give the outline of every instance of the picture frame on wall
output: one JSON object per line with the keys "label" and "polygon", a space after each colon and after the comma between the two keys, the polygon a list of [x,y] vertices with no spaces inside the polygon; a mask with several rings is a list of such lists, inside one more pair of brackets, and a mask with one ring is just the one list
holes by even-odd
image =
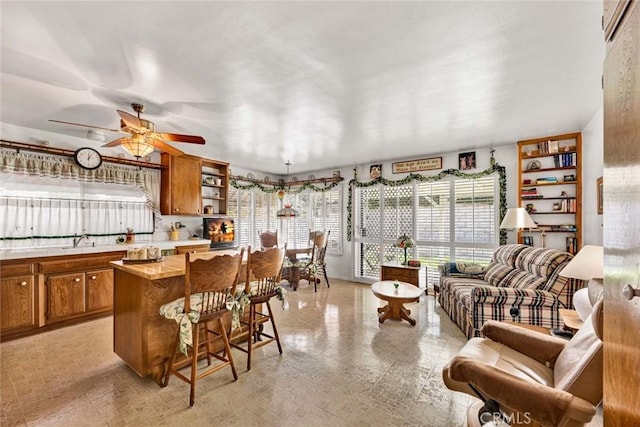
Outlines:
{"label": "picture frame on wall", "polygon": [[476,168],[476,151],[472,152],[459,153],[459,170],[470,170]]}
{"label": "picture frame on wall", "polygon": [[382,165],[383,164],[374,164],[370,166],[370,179],[373,180],[377,179],[381,177]]}

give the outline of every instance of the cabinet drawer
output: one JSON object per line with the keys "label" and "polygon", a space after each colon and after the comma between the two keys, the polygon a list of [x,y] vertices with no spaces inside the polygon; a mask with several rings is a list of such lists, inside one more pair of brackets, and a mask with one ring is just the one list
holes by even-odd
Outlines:
{"label": "cabinet drawer", "polygon": [[419,269],[411,268],[394,267],[386,266],[381,266],[381,280],[396,280],[412,284],[419,287]]}
{"label": "cabinet drawer", "polygon": [[118,260],[122,258],[126,252],[114,252],[106,254],[98,254],[90,255],[86,254],[79,257],[77,256],[59,259],[48,261],[42,261],[38,263],[39,272],[45,274],[50,273],[70,271],[87,271],[87,269],[96,269],[108,267],[110,261]]}
{"label": "cabinet drawer", "polygon": [[30,326],[35,326],[34,285],[34,275],[26,275],[7,278],[2,278],[0,282],[0,305],[1,327],[3,331],[7,329]]}
{"label": "cabinet drawer", "polygon": [[210,246],[208,245],[192,245],[190,246],[179,246],[175,248],[175,253],[178,254],[183,254],[188,252],[190,253],[205,252],[209,252],[210,250]]}
{"label": "cabinet drawer", "polygon": [[2,263],[0,266],[0,273],[2,277],[9,277],[16,276],[29,275],[34,273],[34,263],[24,263],[8,264]]}

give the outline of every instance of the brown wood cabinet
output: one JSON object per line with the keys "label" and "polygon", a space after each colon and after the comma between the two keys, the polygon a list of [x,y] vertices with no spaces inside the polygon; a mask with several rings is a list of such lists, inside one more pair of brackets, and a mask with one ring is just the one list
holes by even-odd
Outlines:
{"label": "brown wood cabinet", "polygon": [[419,275],[420,267],[413,267],[401,265],[391,264],[383,264],[381,267],[381,280],[396,280],[408,283],[413,285],[419,288]]}
{"label": "brown wood cabinet", "polygon": [[[160,209],[162,214],[169,215],[195,215],[226,214],[227,210],[229,172],[228,163],[186,155],[174,157],[166,153],[161,153],[161,163],[163,167],[161,174],[161,194]],[[204,205],[209,208],[205,213]]]}
{"label": "brown wood cabinet", "polygon": [[47,308],[45,316],[47,323],[63,320],[85,313],[85,290],[84,273],[74,273],[70,274],[49,275],[46,280]]}
{"label": "brown wood cabinet", "polygon": [[1,323],[0,328],[2,341],[28,335],[110,314],[113,308],[113,270],[110,265],[110,261],[120,259],[125,255],[124,251],[102,253],[34,258],[0,261],[2,276],[0,295]]}
{"label": "brown wood cabinet", "polygon": [[201,158],[187,155],[177,156],[172,156],[166,153],[161,153],[161,163],[163,167],[161,174],[161,198],[160,205],[161,213],[167,215],[198,215],[202,214],[201,178]]}
{"label": "brown wood cabinet", "polygon": [[34,275],[22,275],[13,277],[3,277],[0,282],[0,311],[2,331],[9,330],[16,328],[31,327],[36,327],[36,315]]}

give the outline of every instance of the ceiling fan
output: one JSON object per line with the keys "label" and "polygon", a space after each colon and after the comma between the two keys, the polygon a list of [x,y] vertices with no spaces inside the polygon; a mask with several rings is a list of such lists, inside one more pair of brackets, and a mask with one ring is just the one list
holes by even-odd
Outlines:
{"label": "ceiling fan", "polygon": [[129,133],[131,136],[121,137],[102,146],[109,147],[121,146],[129,153],[138,159],[152,153],[155,149],[176,156],[184,154],[183,152],[164,142],[166,140],[174,142],[180,142],[198,144],[205,144],[204,138],[199,136],[169,133],[156,132],[154,123],[150,121],[140,118],[140,113],[145,112],[145,106],[137,103],[131,103],[133,110],[137,113],[137,117],[121,110],[116,110],[120,117],[120,129],[114,129],[50,119],[49,121],[53,122],[104,130],[115,132]]}

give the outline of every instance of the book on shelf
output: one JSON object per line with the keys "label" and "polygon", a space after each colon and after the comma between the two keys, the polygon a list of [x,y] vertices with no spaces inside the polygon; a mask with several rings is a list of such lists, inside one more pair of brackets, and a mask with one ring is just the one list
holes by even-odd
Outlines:
{"label": "book on shelf", "polygon": [[566,240],[566,252],[568,252],[574,255],[577,253],[577,238],[575,237],[567,237]]}
{"label": "book on shelf", "polygon": [[559,180],[555,177],[541,177],[536,179],[536,184],[542,184],[557,183],[558,181]]}
{"label": "book on shelf", "polygon": [[545,197],[541,194],[535,194],[537,193],[531,194],[524,194],[524,192],[521,196],[522,199],[542,199]]}

